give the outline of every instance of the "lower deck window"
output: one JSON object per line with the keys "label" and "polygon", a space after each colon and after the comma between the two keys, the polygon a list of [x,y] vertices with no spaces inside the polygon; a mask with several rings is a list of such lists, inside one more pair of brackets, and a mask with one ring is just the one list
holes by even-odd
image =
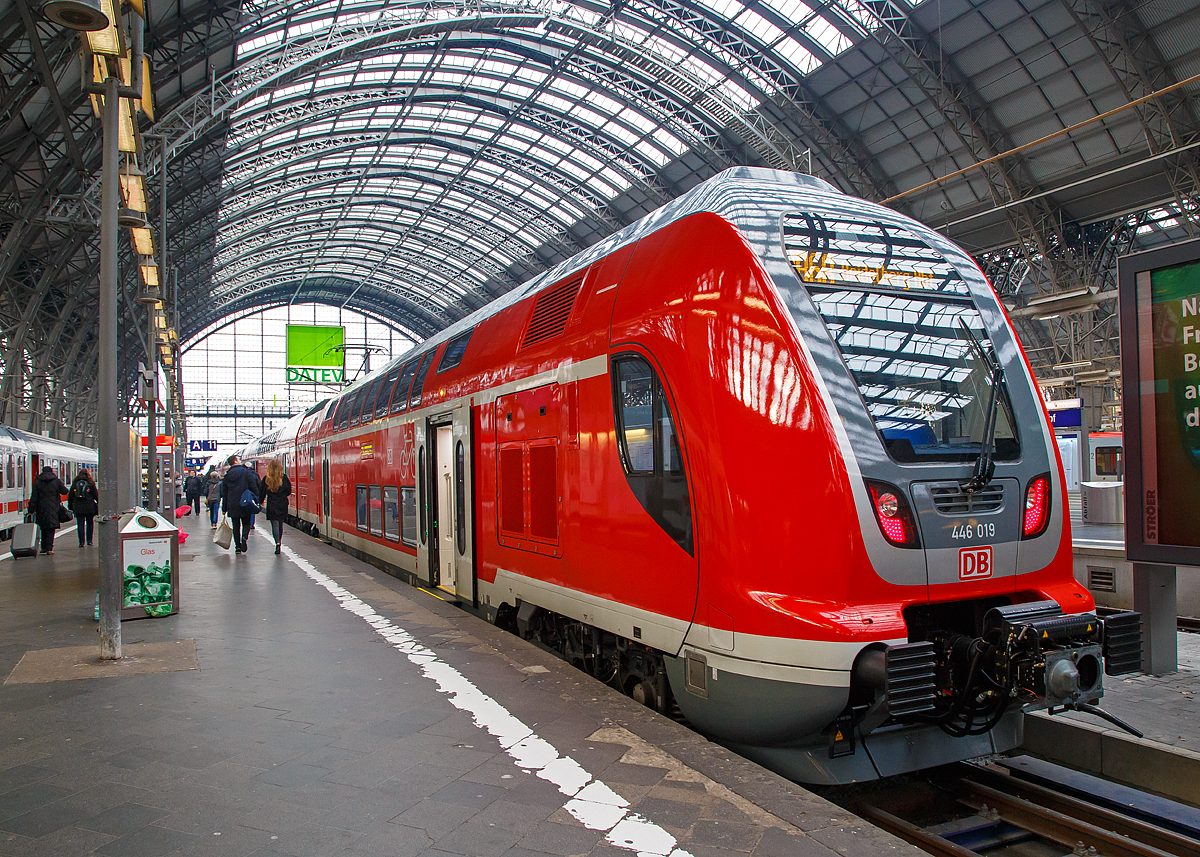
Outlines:
{"label": "lower deck window", "polygon": [[375,536],[382,537],[383,533],[383,524],[382,491],[380,486],[370,486],[369,491],[369,521],[370,533]]}
{"label": "lower deck window", "polygon": [[368,490],[366,485],[358,485],[356,488],[356,519],[357,529],[364,532],[368,531]]}
{"label": "lower deck window", "polygon": [[383,502],[383,536],[388,540],[395,542],[400,540],[400,508],[399,489],[395,486],[384,486],[382,490]]}
{"label": "lower deck window", "polygon": [[417,507],[415,487],[411,486],[400,487],[400,536],[403,544],[415,547],[417,543]]}

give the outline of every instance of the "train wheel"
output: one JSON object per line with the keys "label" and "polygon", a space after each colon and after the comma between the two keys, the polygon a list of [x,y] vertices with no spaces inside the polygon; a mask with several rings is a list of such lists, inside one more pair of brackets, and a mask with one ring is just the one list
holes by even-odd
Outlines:
{"label": "train wheel", "polygon": [[657,709],[659,708],[657,691],[653,683],[647,680],[635,681],[627,694],[636,702],[650,708]]}

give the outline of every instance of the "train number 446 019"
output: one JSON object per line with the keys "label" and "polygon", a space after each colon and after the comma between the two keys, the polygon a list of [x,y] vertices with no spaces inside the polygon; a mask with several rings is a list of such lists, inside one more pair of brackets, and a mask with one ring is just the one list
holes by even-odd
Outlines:
{"label": "train number 446 019", "polygon": [[978,524],[955,524],[952,531],[952,538],[958,540],[967,540],[975,538],[987,539],[994,538],[996,533],[995,523],[980,523]]}

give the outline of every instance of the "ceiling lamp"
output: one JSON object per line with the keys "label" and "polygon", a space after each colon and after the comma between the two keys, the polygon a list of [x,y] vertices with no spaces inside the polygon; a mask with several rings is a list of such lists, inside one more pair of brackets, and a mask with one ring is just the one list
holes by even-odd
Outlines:
{"label": "ceiling lamp", "polygon": [[100,0],[47,0],[42,5],[41,10],[44,16],[54,22],[71,29],[82,31],[91,31],[102,30],[110,26],[110,21],[102,10]]}
{"label": "ceiling lamp", "polygon": [[135,227],[130,230],[132,242],[136,253],[143,256],[154,256],[153,238],[149,229],[144,227]]}

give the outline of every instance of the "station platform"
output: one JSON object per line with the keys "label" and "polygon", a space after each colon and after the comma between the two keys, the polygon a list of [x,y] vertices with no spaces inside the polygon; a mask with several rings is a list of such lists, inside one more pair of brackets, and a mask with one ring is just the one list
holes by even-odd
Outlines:
{"label": "station platform", "polygon": [[54,555],[0,562],[0,855],[364,855],[506,857],[654,855],[801,857],[920,854],[915,848],[577,672],[548,653],[308,536],[288,529],[280,557],[259,527],[245,556],[216,548],[206,517],[181,520],[190,537],[180,551],[181,613],[122,624],[124,660],[100,663],[93,608],[98,577],[96,548],[77,548],[75,532],[60,530]]}

